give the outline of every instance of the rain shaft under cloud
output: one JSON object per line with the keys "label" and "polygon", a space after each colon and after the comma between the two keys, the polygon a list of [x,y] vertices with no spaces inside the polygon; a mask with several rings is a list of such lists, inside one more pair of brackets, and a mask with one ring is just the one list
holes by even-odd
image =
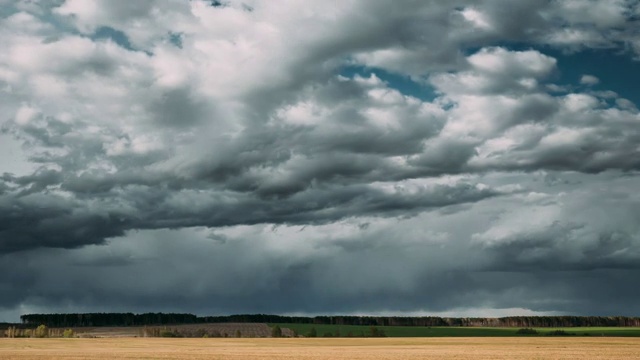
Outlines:
{"label": "rain shaft under cloud", "polygon": [[[636,1],[349,1],[221,1],[0,1],[0,130],[0,314],[10,320],[27,311],[181,311],[208,314],[235,312],[465,314],[472,308],[481,315],[548,313],[638,315],[640,294],[629,284],[640,275],[640,199],[638,195],[640,160],[640,100],[626,83],[638,76],[640,4]],[[596,65],[603,55],[620,62],[615,74]],[[577,56],[585,72],[570,76]]]}

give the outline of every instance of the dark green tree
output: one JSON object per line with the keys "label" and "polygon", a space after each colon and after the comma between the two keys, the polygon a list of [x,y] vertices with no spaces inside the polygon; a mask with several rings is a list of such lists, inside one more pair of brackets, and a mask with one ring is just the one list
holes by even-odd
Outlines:
{"label": "dark green tree", "polygon": [[306,337],[317,337],[317,332],[315,328],[316,327],[312,327],[308,333],[307,333]]}
{"label": "dark green tree", "polygon": [[277,325],[275,325],[272,329],[271,335],[275,338],[278,338],[283,336],[282,329]]}

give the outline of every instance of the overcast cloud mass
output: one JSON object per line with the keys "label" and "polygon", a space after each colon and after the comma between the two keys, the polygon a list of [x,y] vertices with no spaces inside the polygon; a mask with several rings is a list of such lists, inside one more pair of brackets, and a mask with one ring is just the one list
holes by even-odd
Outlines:
{"label": "overcast cloud mass", "polygon": [[640,118],[637,85],[640,75],[640,3],[632,0],[606,1],[386,1],[352,0],[222,1],[0,0],[0,320],[15,321],[22,312],[171,311],[205,314],[253,313],[324,314],[527,315],[533,314],[640,315]]}

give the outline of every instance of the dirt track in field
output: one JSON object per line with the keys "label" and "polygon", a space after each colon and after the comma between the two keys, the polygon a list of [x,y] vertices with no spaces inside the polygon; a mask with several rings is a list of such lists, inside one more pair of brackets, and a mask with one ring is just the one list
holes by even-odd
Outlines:
{"label": "dirt track in field", "polygon": [[190,339],[136,338],[72,339],[0,339],[0,359],[179,359],[408,359],[605,359],[640,359],[640,338],[596,338],[582,337],[560,338],[536,338],[421,338],[307,339],[303,338],[257,339]]}

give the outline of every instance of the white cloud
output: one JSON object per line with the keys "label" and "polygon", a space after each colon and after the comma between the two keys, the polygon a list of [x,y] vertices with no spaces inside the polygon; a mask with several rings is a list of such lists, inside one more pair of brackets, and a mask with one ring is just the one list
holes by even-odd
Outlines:
{"label": "white cloud", "polygon": [[439,90],[449,96],[456,96],[456,94],[473,93],[505,93],[522,91],[531,92],[537,89],[539,81],[543,81],[556,68],[556,60],[537,51],[511,51],[499,47],[497,48],[484,48],[468,57],[467,60],[471,66],[470,70],[451,73],[437,74],[431,77],[430,82]]}
{"label": "white cloud", "polygon": [[570,24],[574,24],[589,25],[593,24],[598,28],[604,29],[614,27],[622,26],[626,21],[629,3],[623,0],[599,1],[590,0],[586,1],[574,0],[563,1],[559,0],[554,2],[556,16],[561,17]]}
{"label": "white cloud", "polygon": [[584,74],[580,79],[580,83],[584,85],[595,85],[599,83],[600,81],[598,78],[592,75]]}
{"label": "white cloud", "polygon": [[509,51],[503,48],[485,48],[467,58],[475,70],[486,73],[515,76],[516,77],[542,77],[547,75],[556,67],[556,59],[545,55],[537,51],[530,50],[528,51]]}
{"label": "white cloud", "polygon": [[461,13],[465,20],[471,22],[474,26],[483,30],[489,30],[493,28],[486,16],[481,12],[473,8],[469,7],[462,10]]}
{"label": "white cloud", "polygon": [[624,98],[617,98],[616,101],[616,105],[622,109],[628,110],[632,112],[637,112],[638,110],[636,104],[629,100]]}

